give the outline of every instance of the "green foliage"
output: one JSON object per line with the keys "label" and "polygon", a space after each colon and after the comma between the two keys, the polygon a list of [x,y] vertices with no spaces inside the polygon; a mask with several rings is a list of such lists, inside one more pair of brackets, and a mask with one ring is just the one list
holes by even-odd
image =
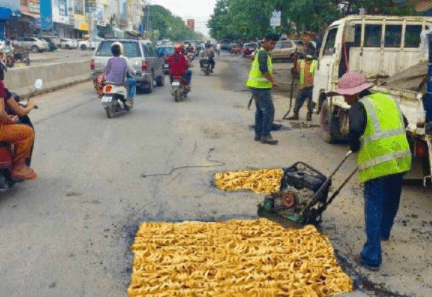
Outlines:
{"label": "green foliage", "polygon": [[[152,30],[151,35],[151,39],[155,41],[158,39],[163,39],[168,38],[174,41],[194,40],[198,39],[197,34],[193,30],[189,29],[181,18],[173,15],[170,11],[159,5],[150,5],[149,8],[150,14],[149,12]],[[155,34],[155,30],[159,32],[159,34]]]}
{"label": "green foliage", "polygon": [[231,1],[223,0],[218,0],[211,19],[208,24],[211,36],[220,39],[251,39],[257,37],[263,37],[270,29],[269,23],[272,12],[274,8],[274,0],[235,0]]}
{"label": "green foliage", "polygon": [[268,32],[273,31],[269,26],[269,21],[273,11],[277,10],[282,12],[281,27],[277,28],[276,32],[281,33],[289,33],[293,31],[292,21],[297,28],[298,32],[303,26],[308,30],[318,32],[322,30],[330,23],[348,14],[358,13],[361,6],[370,14],[409,15],[415,14],[414,10],[408,4],[404,3],[399,4],[393,0],[369,0],[365,1],[357,0],[218,0],[212,16],[208,24],[211,36],[218,39],[248,39],[261,38]]}

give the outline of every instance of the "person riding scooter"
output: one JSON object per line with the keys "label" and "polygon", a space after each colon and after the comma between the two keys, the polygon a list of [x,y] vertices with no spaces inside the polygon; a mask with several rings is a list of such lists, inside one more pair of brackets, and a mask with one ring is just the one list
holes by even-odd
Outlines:
{"label": "person riding scooter", "polygon": [[203,68],[203,64],[206,59],[211,66],[211,71],[212,73],[215,66],[214,55],[215,57],[214,51],[210,48],[210,44],[207,43],[205,46],[206,48],[201,51],[201,54],[200,67]]}
{"label": "person riding scooter", "polygon": [[5,63],[0,63],[0,142],[5,142],[13,144],[15,149],[14,152],[13,157],[12,177],[18,179],[31,180],[35,180],[37,176],[36,172],[26,164],[28,158],[30,157],[34,141],[34,132],[32,128],[27,125],[19,124],[19,119],[17,115],[9,115],[6,110],[6,104],[8,93],[9,93],[3,83],[5,72],[7,71]]}
{"label": "person riding scooter", "polygon": [[180,44],[175,44],[175,51],[173,55],[169,56],[166,60],[169,64],[170,72],[170,80],[172,84],[174,76],[181,76],[184,78],[183,83],[186,89],[190,92],[190,84],[192,76],[192,72],[188,68],[192,66],[188,59],[183,53],[183,46]]}
{"label": "person riding scooter", "polygon": [[106,83],[111,83],[117,85],[121,85],[125,83],[128,85],[128,97],[126,101],[126,105],[131,108],[133,107],[133,101],[136,91],[136,80],[131,76],[136,75],[136,71],[130,67],[128,63],[128,59],[123,55],[123,48],[122,44],[118,42],[114,42],[111,47],[111,51],[114,57],[109,59],[105,70],[106,78]]}

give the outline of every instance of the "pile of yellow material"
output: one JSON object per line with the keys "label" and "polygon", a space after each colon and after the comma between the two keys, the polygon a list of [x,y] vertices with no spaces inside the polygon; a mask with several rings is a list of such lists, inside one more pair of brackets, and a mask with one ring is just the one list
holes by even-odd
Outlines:
{"label": "pile of yellow material", "polygon": [[333,249],[328,239],[312,226],[305,227],[301,230],[286,229],[275,223],[265,219],[256,220],[234,220],[227,222],[212,223],[196,222],[170,223],[159,223],[155,222],[143,223],[139,229],[132,247],[135,256],[134,260],[132,280],[128,292],[128,296],[151,297],[169,297],[173,296],[186,297],[198,296],[211,297],[310,297],[330,296],[352,291],[353,287],[352,281],[342,270],[335,258]]}
{"label": "pile of yellow material", "polygon": [[244,189],[248,189],[253,191],[256,193],[272,193],[276,192],[280,190],[281,181],[283,176],[283,170],[279,169],[260,169],[262,170],[250,171],[224,172],[215,174],[215,183],[218,189],[222,190],[231,191],[235,191]]}

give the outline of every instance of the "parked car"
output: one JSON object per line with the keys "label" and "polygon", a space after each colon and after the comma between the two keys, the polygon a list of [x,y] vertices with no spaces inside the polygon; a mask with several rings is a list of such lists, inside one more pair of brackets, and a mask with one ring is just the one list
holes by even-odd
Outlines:
{"label": "parked car", "polygon": [[240,46],[240,42],[231,42],[228,46],[228,51],[231,51],[233,47]]}
{"label": "parked car", "polygon": [[239,44],[234,46],[233,46],[230,51],[230,52],[234,54],[238,54],[242,52],[242,48]]}
{"label": "parked car", "polygon": [[157,50],[151,41],[145,40],[115,39],[106,39],[101,41],[96,49],[90,64],[92,76],[95,80],[103,71],[104,73],[108,59],[112,57],[111,47],[114,42],[118,42],[122,43],[124,50],[124,54],[128,59],[129,66],[134,69],[137,73],[134,78],[137,80],[138,87],[146,88],[147,92],[149,93],[153,92],[154,80],[158,86],[163,86],[165,82],[163,56],[158,54]]}
{"label": "parked car", "polygon": [[41,37],[41,39],[46,41],[48,43],[49,49],[50,52],[54,51],[58,48],[57,47],[54,42],[50,37]]}
{"label": "parked car", "polygon": [[174,53],[174,46],[172,45],[161,45],[163,46],[158,46],[156,47],[159,56],[163,57],[164,63],[164,72],[165,74],[169,74],[169,65],[166,61],[166,58]]}
{"label": "parked car", "polygon": [[49,49],[49,43],[44,40],[39,39],[35,37],[19,37],[13,42],[16,44],[23,47],[27,50],[30,50],[35,53],[39,52],[48,51]]}
{"label": "parked car", "polygon": [[270,52],[271,57],[272,55],[273,61],[283,60],[281,61],[292,61],[294,60],[297,53],[304,53],[304,49],[303,46],[298,46],[297,44],[290,40],[283,40],[277,42],[274,49]]}
{"label": "parked car", "polygon": [[69,49],[74,49],[78,48],[78,41],[76,40],[71,39],[67,38],[61,38],[60,41],[60,46],[62,49],[66,49],[71,50]]}
{"label": "parked car", "polygon": [[86,40],[82,40],[78,42],[78,48],[82,49],[80,50],[95,49],[103,39],[98,37],[94,37],[94,38]]}
{"label": "parked car", "polygon": [[257,43],[245,43],[243,47],[242,56],[245,57],[249,56],[257,49],[258,45]]}

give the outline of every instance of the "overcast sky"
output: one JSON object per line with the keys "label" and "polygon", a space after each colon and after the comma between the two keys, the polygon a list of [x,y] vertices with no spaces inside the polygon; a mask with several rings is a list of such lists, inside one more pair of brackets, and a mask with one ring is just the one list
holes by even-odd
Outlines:
{"label": "overcast sky", "polygon": [[148,1],[153,5],[160,5],[171,11],[172,15],[179,16],[185,21],[190,18],[195,20],[195,30],[209,36],[209,30],[207,27],[207,23],[210,18],[210,15],[213,13],[217,0],[152,0]]}

